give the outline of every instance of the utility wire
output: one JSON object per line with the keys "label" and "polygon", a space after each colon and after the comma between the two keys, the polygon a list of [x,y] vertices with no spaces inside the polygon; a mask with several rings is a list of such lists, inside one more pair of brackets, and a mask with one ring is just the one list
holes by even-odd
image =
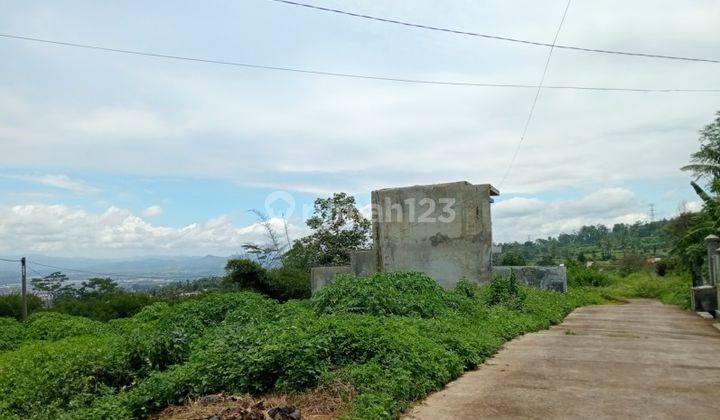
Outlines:
{"label": "utility wire", "polygon": [[[537,89],[539,85],[500,83],[484,83],[456,81],[429,80],[382,76],[335,72],[289,67],[264,65],[240,62],[228,61],[158,53],[112,48],[94,45],[75,43],[0,33],[0,37],[46,44],[133,55],[165,59],[187,61],[265,70],[281,71],[320,76],[374,80],[414,84],[501,88]],[[542,87],[546,89],[591,91],[620,92],[655,93],[719,93],[720,89],[682,89],[668,88],[660,89],[601,87],[566,85],[550,85]]]}
{"label": "utility wire", "polygon": [[43,264],[33,261],[28,261],[28,264],[34,264],[34,265],[63,271],[80,273],[103,276],[110,277],[142,278],[161,280],[175,280],[180,279],[187,278],[187,276],[155,276],[157,275],[149,276],[140,274],[136,275],[129,274],[107,273],[84,270],[74,269],[65,267],[61,267],[52,265]]}
{"label": "utility wire", "polygon": [[0,261],[9,262],[18,263],[22,261],[16,259],[12,259],[0,258]]}
{"label": "utility wire", "polygon": [[495,35],[472,32],[419,24],[357,13],[288,0],[269,0],[276,2],[344,15],[410,27],[442,32],[497,40],[539,46],[579,51],[586,52],[640,57],[698,62],[716,63],[720,63],[720,59],[709,59],[690,57],[645,53],[600,49],[582,47],[565,45],[560,45]]}
{"label": "utility wire", "polygon": [[552,45],[549,51],[542,74],[538,87],[536,92],[527,118],[519,141],[516,147],[512,158],[501,181],[498,186],[499,187],[503,185],[513,166],[518,155],[520,149],[524,141],[536,107],[547,73],[553,52],[555,43],[556,43],[565,20],[570,6],[571,0],[568,0],[561,19],[555,34]]}

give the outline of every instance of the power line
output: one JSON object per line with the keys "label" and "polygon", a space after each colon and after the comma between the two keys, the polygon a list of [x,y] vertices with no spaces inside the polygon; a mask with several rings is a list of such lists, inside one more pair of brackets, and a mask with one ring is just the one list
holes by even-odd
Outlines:
{"label": "power line", "polygon": [[19,263],[20,261],[21,260],[13,259],[0,258],[0,261],[8,262]]}
{"label": "power line", "polygon": [[510,163],[499,185],[499,187],[503,185],[513,166],[523,142],[524,141],[536,107],[543,84],[546,77],[553,52],[555,43],[556,43],[568,12],[571,0],[568,0],[561,19],[555,34],[552,45],[549,51],[538,87],[536,92],[527,118],[519,141],[517,145]]}
{"label": "power line", "polygon": [[589,48],[575,46],[551,44],[542,42],[502,36],[452,29],[426,25],[362,14],[304,3],[287,0],[269,0],[275,2],[344,15],[387,23],[397,24],[403,26],[455,34],[524,44],[538,46],[548,47],[553,49],[557,48],[585,52],[631,56],[650,58],[665,59],[696,62],[720,63],[720,60],[658,54]]}
{"label": "power line", "polygon": [[[263,70],[280,71],[320,76],[373,80],[415,84],[475,87],[502,88],[537,89],[538,85],[507,83],[487,83],[456,81],[428,80],[385,76],[381,76],[336,72],[289,67],[265,65],[176,55],[105,47],[101,46],[60,41],[0,33],[0,37],[46,44],[125,54],[165,59],[222,65]],[[621,92],[654,93],[719,93],[720,89],[684,89],[666,88],[660,89],[601,87],[566,85],[550,85],[542,87],[546,89],[590,91]]]}
{"label": "power line", "polygon": [[59,270],[68,272],[72,272],[95,275],[110,277],[142,278],[150,279],[163,280],[175,280],[185,278],[189,276],[159,276],[155,275],[149,276],[140,274],[136,275],[128,274],[111,273],[107,273],[84,270],[62,267],[51,265],[43,264],[33,261],[28,261],[28,263],[31,263],[37,266]]}

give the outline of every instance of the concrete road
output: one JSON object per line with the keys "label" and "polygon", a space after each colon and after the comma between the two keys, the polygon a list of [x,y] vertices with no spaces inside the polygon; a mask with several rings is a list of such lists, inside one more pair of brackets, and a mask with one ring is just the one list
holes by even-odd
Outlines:
{"label": "concrete road", "polygon": [[476,370],[468,373],[409,410],[404,418],[429,420],[490,418],[495,419],[536,418],[551,419],[562,418],[585,419],[623,418],[686,419],[720,419],[720,332],[708,321],[691,312],[649,300],[632,300],[629,304],[583,307],[570,314],[563,323],[549,330],[523,336],[508,343],[498,354]]}

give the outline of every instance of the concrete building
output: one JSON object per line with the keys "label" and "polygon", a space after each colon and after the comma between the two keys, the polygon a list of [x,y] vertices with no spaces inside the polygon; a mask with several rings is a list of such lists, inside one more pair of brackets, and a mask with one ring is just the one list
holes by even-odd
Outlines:
{"label": "concrete building", "polygon": [[373,224],[373,249],[376,255],[378,270],[382,272],[405,271],[420,271],[435,279],[446,288],[452,288],[462,277],[480,284],[490,280],[492,269],[492,229],[490,205],[499,192],[489,184],[475,185],[465,182],[384,189],[372,192]]}
{"label": "concrete building", "polygon": [[384,189],[373,191],[371,196],[372,208],[373,246],[371,250],[357,251],[351,254],[351,265],[347,267],[317,267],[312,270],[312,293],[333,281],[337,273],[352,273],[359,276],[366,276],[378,272],[411,271],[421,272],[436,280],[447,289],[453,288],[459,280],[466,279],[481,284],[490,281],[493,275],[508,275],[512,269],[520,282],[530,286],[557,291],[567,290],[565,267],[546,268],[530,267],[492,267],[492,237],[491,204],[499,192],[489,184],[476,185],[463,181],[450,183]]}

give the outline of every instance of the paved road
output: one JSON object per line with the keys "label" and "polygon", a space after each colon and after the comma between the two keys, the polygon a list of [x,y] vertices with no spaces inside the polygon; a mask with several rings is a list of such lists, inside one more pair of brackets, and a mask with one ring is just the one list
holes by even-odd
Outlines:
{"label": "paved road", "polygon": [[409,411],[405,418],[426,420],[451,419],[567,418],[584,419],[625,418],[686,419],[720,419],[720,333],[711,324],[694,313],[648,300],[632,300],[629,304],[583,307],[570,314],[563,323],[549,330],[526,335],[510,342],[495,356],[477,370],[466,374]]}

